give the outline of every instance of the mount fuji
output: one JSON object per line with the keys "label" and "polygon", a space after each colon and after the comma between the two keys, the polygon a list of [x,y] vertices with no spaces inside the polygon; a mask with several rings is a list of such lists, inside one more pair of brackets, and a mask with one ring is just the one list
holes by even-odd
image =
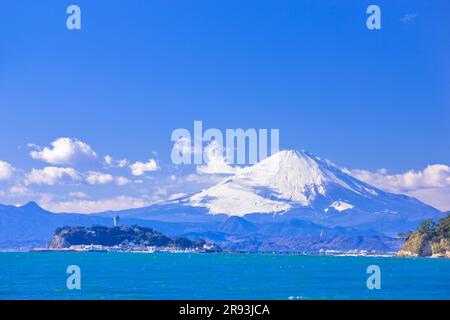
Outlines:
{"label": "mount fuji", "polygon": [[391,212],[393,208],[385,204],[392,201],[392,197],[387,198],[387,194],[346,174],[330,162],[322,160],[303,151],[301,152],[291,150],[280,152],[254,166],[243,169],[241,173],[222,182],[189,198],[186,204],[196,207],[206,207],[212,215],[223,213],[234,216],[243,216],[254,213],[271,213],[280,215],[296,208],[308,208],[323,212],[334,210],[340,212],[356,208],[366,208],[370,201],[373,207]]}
{"label": "mount fuji", "polygon": [[415,229],[420,222],[429,219],[437,219],[443,216],[442,212],[409,196],[389,193],[356,179],[332,163],[304,151],[287,150],[279,152],[252,166],[241,169],[237,175],[226,178],[220,183],[198,193],[154,205],[146,208],[123,211],[121,214],[135,218],[150,219],[174,222],[222,222],[230,218],[240,218],[246,222],[257,224],[287,223],[292,220],[305,222],[328,228],[351,228],[366,232],[370,230],[388,236],[395,236],[401,232]]}

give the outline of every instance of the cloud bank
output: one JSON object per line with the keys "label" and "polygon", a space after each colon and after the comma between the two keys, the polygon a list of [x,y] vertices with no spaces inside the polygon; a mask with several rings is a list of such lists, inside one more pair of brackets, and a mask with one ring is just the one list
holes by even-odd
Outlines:
{"label": "cloud bank", "polygon": [[157,163],[154,159],[149,159],[146,163],[140,162],[139,161],[134,163],[129,166],[131,170],[132,175],[137,176],[141,176],[147,172],[158,171],[159,167]]}
{"label": "cloud bank", "polygon": [[224,148],[219,145],[216,141],[212,141],[204,150],[204,155],[206,164],[204,165],[197,166],[197,172],[201,174],[235,174],[239,172],[240,168],[238,167],[229,165],[226,161],[225,157],[223,156],[224,152]]}
{"label": "cloud bank", "polygon": [[38,146],[30,144],[29,146],[39,149],[30,152],[30,155],[33,159],[40,160],[53,165],[71,165],[83,162],[91,162],[96,161],[97,155],[93,149],[87,144],[77,139],[63,137],[55,140],[51,143],[51,147],[46,147],[42,148]]}
{"label": "cloud bank", "polygon": [[62,167],[46,167],[42,169],[32,169],[31,172],[26,175],[25,182],[28,185],[36,184],[53,186],[57,184],[78,182],[82,180],[81,176],[75,169],[68,167],[60,168]]}
{"label": "cloud bank", "polygon": [[444,211],[450,210],[450,167],[443,164],[428,165],[425,169],[417,171],[413,170],[398,174],[391,174],[385,169],[381,169],[375,172],[359,169],[347,171],[356,178],[389,192],[406,194],[412,196],[437,208]]}
{"label": "cloud bank", "polygon": [[11,179],[13,175],[15,170],[13,166],[6,162],[0,160],[0,181],[5,181]]}
{"label": "cloud bank", "polygon": [[54,212],[71,212],[84,213],[86,214],[113,210],[118,211],[127,209],[144,207],[150,204],[148,200],[140,198],[125,196],[122,195],[112,198],[93,200],[78,199],[58,202],[51,199],[40,199],[39,204],[45,209]]}

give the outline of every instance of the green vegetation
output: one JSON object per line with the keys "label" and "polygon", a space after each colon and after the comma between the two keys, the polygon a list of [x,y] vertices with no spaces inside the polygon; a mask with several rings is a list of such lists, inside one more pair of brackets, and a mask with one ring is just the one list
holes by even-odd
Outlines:
{"label": "green vegetation", "polygon": [[419,225],[417,232],[425,237],[425,239],[434,242],[438,241],[441,239],[445,239],[450,240],[450,214],[444,218],[438,221],[437,223],[430,219],[423,222]]}
{"label": "green vegetation", "polygon": [[201,247],[205,244],[205,240],[198,240],[192,241],[188,239],[179,237],[173,238],[168,237],[163,234],[153,230],[153,229],[136,226],[126,227],[128,226],[112,227],[98,226],[88,227],[71,227],[65,226],[56,230],[50,247],[54,248],[69,247],[73,245],[99,245],[111,247],[120,245],[125,246],[148,246],[163,247],[192,248]]}
{"label": "green vegetation", "polygon": [[437,222],[430,220],[423,221],[419,226],[416,232],[405,234],[406,240],[401,249],[396,255],[400,257],[437,257],[450,258],[450,213],[446,217],[441,219]]}

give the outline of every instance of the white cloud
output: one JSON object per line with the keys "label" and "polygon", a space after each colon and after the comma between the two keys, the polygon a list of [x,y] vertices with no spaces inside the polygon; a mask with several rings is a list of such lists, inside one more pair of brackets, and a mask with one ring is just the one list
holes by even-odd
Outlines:
{"label": "white cloud", "polygon": [[30,191],[29,189],[22,185],[17,185],[13,186],[9,189],[10,193],[17,195],[25,195],[30,193]]}
{"label": "white cloud", "polygon": [[6,162],[0,160],[0,181],[5,181],[10,179],[13,175],[15,170],[13,166]]}
{"label": "white cloud", "polygon": [[115,168],[113,167],[123,168],[127,166],[128,164],[128,160],[126,159],[115,160],[112,156],[108,155],[106,155],[103,160],[106,168]]}
{"label": "white cloud", "polygon": [[220,146],[216,141],[212,141],[205,149],[205,159],[206,165],[197,166],[197,172],[201,174],[236,174],[241,169],[238,167],[234,167],[226,163],[226,161],[223,155],[224,151],[223,147]]}
{"label": "white cloud", "polygon": [[136,162],[132,164],[129,166],[133,175],[136,176],[140,176],[144,174],[146,172],[150,172],[155,171],[159,169],[159,167],[157,163],[154,159],[149,159],[146,163],[140,162]]}
{"label": "white cloud", "polygon": [[121,186],[129,184],[131,181],[125,177],[121,176],[115,178],[115,181],[118,186]]}
{"label": "white cloud", "polygon": [[187,194],[183,193],[175,193],[177,194],[173,194],[168,197],[167,200],[174,200],[187,196]]}
{"label": "white cloud", "polygon": [[82,192],[70,192],[69,195],[70,197],[79,198],[86,198],[89,196],[86,193]]}
{"label": "white cloud", "polygon": [[442,211],[450,211],[450,187],[445,188],[429,188],[414,190],[407,193],[409,195],[421,200],[422,201],[429,204]]}
{"label": "white cloud", "polygon": [[201,174],[188,174],[188,175],[184,177],[180,177],[176,180],[180,183],[188,182],[202,185],[206,187],[209,187],[213,185],[222,182],[226,178],[222,175],[217,175],[211,174],[207,175]]}
{"label": "white cloud", "polygon": [[127,166],[128,164],[128,160],[126,159],[120,159],[122,160],[118,160],[118,166],[119,168],[123,168]]}
{"label": "white cloud", "polygon": [[95,200],[88,200],[80,199],[60,202],[54,201],[50,198],[40,199],[39,204],[45,209],[54,212],[63,212],[92,213],[107,211],[112,210],[118,211],[133,208],[140,208],[151,204],[148,200],[140,198],[125,196],[120,196],[112,198]]}
{"label": "white cloud", "polygon": [[107,174],[91,171],[92,172],[88,172],[86,179],[87,182],[92,185],[99,184],[107,184],[113,181],[115,179],[114,178],[111,174]]}
{"label": "white cloud", "polygon": [[113,159],[110,155],[106,155],[104,158],[104,161],[107,166],[112,166],[113,164]]}
{"label": "white cloud", "polygon": [[350,173],[357,178],[375,186],[382,186],[385,190],[392,191],[409,191],[421,188],[435,188],[450,187],[450,167],[446,165],[436,164],[427,166],[423,171],[409,171],[399,174],[389,174],[386,169],[381,169],[375,172],[371,172],[366,170],[351,170]]}
{"label": "white cloud", "polygon": [[39,148],[37,150],[30,152],[30,156],[34,159],[40,160],[51,164],[58,165],[73,164],[81,162],[91,162],[97,160],[97,155],[89,145],[77,139],[63,137],[57,139],[51,143],[51,147]]}
{"label": "white cloud", "polygon": [[[450,210],[450,198],[445,190],[450,190],[450,167],[442,164],[435,164],[433,165],[428,165],[424,170],[418,171],[411,170],[404,173],[396,174],[389,174],[386,169],[381,169],[375,172],[371,172],[366,170],[353,170],[349,171],[350,174],[359,179],[386,191],[396,193],[404,193],[415,197],[425,202],[442,210]],[[443,197],[445,193],[447,196]]]}
{"label": "white cloud", "polygon": [[172,149],[173,151],[178,153],[182,156],[186,156],[184,155],[190,156],[194,154],[199,154],[203,152],[204,151],[200,148],[194,148],[191,139],[187,137],[180,137],[179,139],[175,141]]}
{"label": "white cloud", "polygon": [[82,179],[78,172],[72,168],[66,167],[68,168],[50,167],[46,167],[43,169],[32,169],[32,171],[26,175],[25,182],[27,185],[36,184],[44,184],[53,186],[53,185],[65,182],[70,182],[79,181]]}

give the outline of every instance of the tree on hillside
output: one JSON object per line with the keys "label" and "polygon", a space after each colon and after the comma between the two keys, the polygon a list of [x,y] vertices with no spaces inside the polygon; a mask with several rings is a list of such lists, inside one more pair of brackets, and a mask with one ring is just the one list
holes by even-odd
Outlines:
{"label": "tree on hillside", "polygon": [[450,213],[446,218],[441,219],[436,223],[431,219],[423,221],[419,226],[417,230],[419,234],[423,235],[429,240],[438,241],[443,238],[446,238],[450,240]]}
{"label": "tree on hillside", "polygon": [[418,232],[422,235],[423,235],[427,238],[431,238],[432,236],[433,231],[435,227],[435,224],[431,218],[420,223],[419,227],[418,228]]}
{"label": "tree on hillside", "polygon": [[437,237],[444,238],[450,240],[450,214],[448,214],[447,217],[444,218],[438,221],[435,228],[436,229],[435,233]]}

